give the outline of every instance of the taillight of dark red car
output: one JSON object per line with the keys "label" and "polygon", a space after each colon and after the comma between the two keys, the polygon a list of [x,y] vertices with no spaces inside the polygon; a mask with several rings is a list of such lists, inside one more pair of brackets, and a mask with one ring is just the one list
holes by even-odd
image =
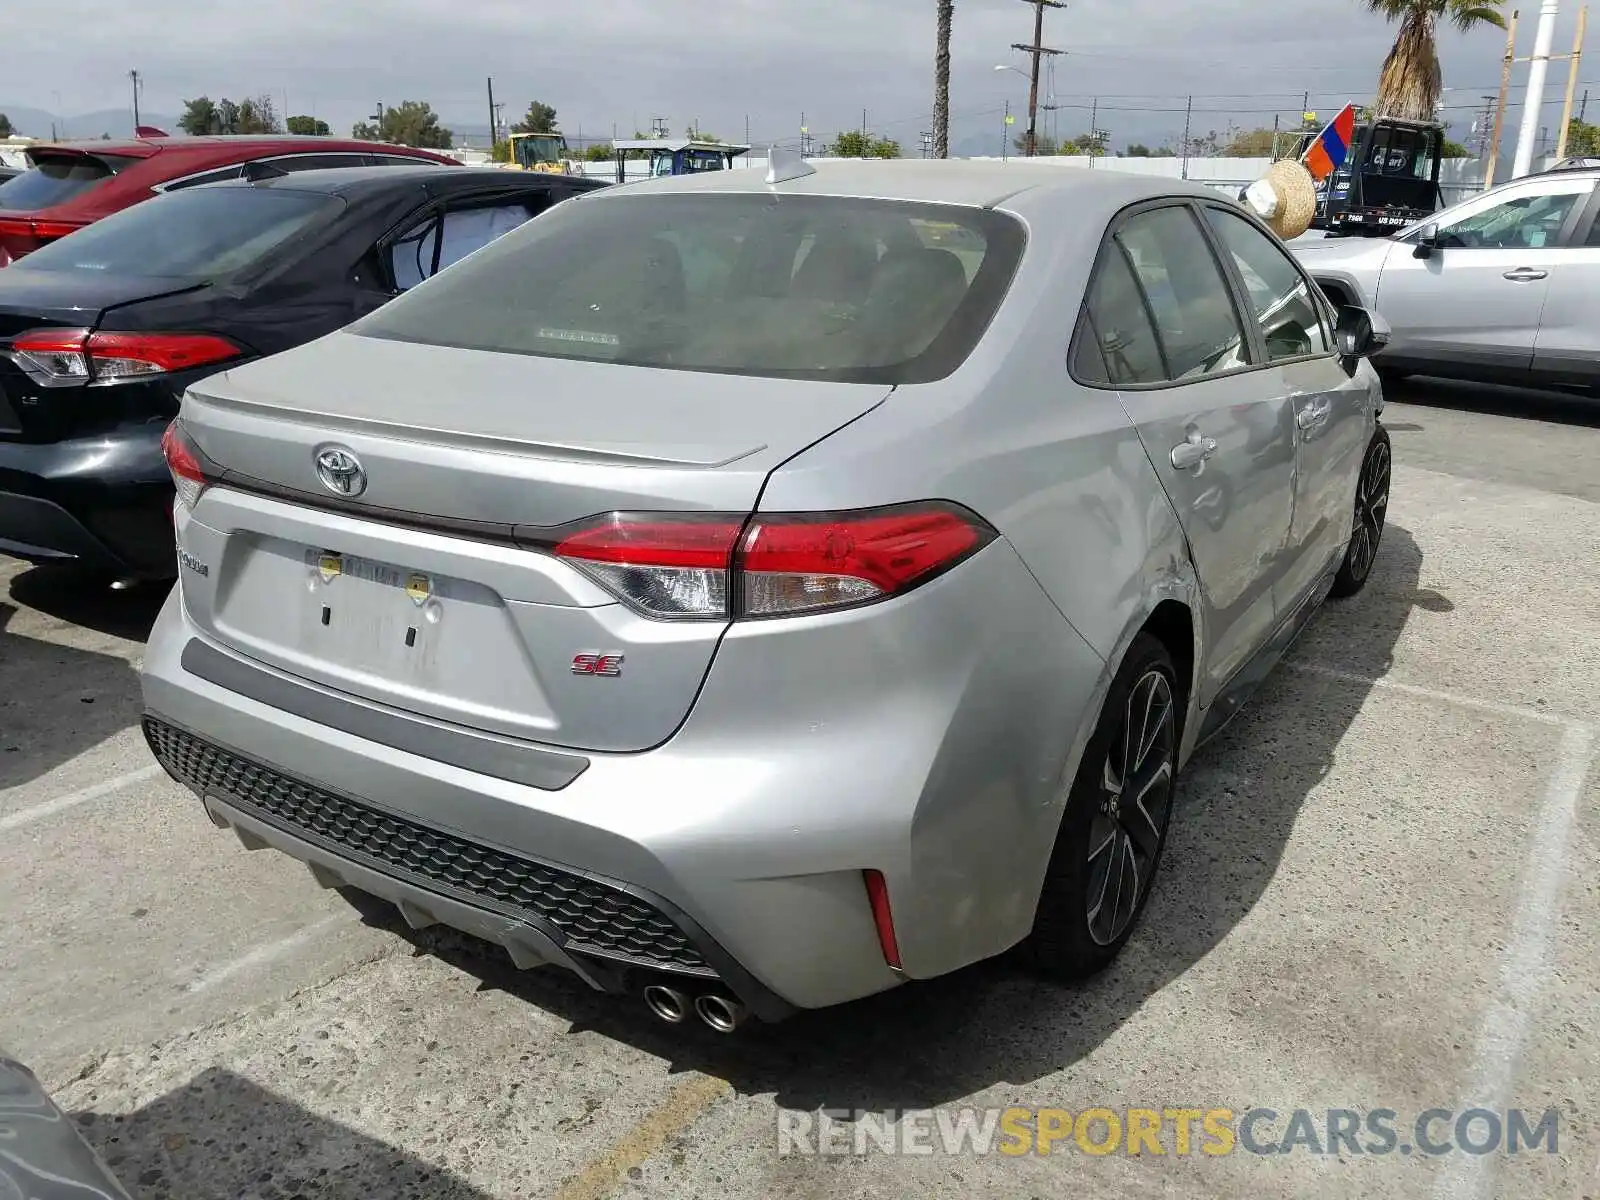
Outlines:
{"label": "taillight of dark red car", "polygon": [[49,387],[99,382],[104,383],[128,381],[224,363],[243,355],[240,347],[222,337],[199,333],[92,332],[84,329],[40,329],[19,334],[10,342],[9,353],[13,361],[38,384]]}
{"label": "taillight of dark red car", "polygon": [[76,231],[81,225],[75,222],[67,222],[12,216],[0,217],[0,266],[20,258],[50,242]]}
{"label": "taillight of dark red car", "polygon": [[992,541],[997,533],[973,513],[953,504],[933,502],[888,508],[824,514],[758,514],[752,517],[611,513],[558,539],[552,549],[643,615],[669,619],[772,618],[850,608],[898,596],[956,566]]}

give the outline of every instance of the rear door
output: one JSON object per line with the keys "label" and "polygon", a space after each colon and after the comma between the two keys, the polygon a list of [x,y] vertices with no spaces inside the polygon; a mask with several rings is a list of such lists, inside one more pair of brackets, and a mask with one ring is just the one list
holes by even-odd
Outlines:
{"label": "rear door", "polygon": [[1596,319],[1597,299],[1600,295],[1600,189],[1590,194],[1586,210],[1568,246],[1560,254],[1552,268],[1534,351],[1533,371],[1545,381],[1594,385],[1600,378],[1600,322]]}
{"label": "rear door", "polygon": [[1116,388],[1187,534],[1205,601],[1204,623],[1210,652],[1201,674],[1201,704],[1208,705],[1276,628],[1278,586],[1288,560],[1295,462],[1294,424],[1279,372],[1261,367],[1235,303],[1230,284],[1195,211],[1184,201],[1138,209],[1120,219],[1101,253],[1074,355],[1074,374],[1083,382]]}
{"label": "rear door", "polygon": [[1415,230],[1393,244],[1380,279],[1376,306],[1394,328],[1385,359],[1419,362],[1446,360],[1514,376],[1529,372],[1551,279],[1568,253],[1564,248],[1593,188],[1593,179],[1550,176],[1530,179],[1487,194],[1448,213],[1437,223],[1442,246],[1418,258]]}
{"label": "rear door", "polygon": [[1292,408],[1296,442],[1293,516],[1277,608],[1284,613],[1294,610],[1344,552],[1351,530],[1355,481],[1369,433],[1371,399],[1364,377],[1348,369],[1334,352],[1330,317],[1317,289],[1276,241],[1233,209],[1207,204],[1202,210],[1228,261],[1234,267],[1259,335],[1259,346]]}

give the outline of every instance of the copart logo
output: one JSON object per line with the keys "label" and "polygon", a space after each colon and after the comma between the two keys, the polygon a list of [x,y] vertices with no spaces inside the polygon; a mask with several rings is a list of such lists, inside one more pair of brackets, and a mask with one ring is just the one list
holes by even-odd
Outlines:
{"label": "copart logo", "polygon": [[361,463],[353,451],[341,446],[326,446],[317,452],[315,458],[316,469],[319,479],[330,492],[343,497],[356,497],[363,493],[367,485],[367,476]]}

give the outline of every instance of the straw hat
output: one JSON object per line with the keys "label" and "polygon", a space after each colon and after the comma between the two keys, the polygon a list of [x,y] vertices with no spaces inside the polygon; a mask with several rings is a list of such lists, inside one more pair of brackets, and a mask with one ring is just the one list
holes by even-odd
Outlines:
{"label": "straw hat", "polygon": [[1296,238],[1308,230],[1317,206],[1316,187],[1309,172],[1300,162],[1285,160],[1274,164],[1265,176],[1247,189],[1244,197],[1246,204],[1262,218],[1285,241]]}

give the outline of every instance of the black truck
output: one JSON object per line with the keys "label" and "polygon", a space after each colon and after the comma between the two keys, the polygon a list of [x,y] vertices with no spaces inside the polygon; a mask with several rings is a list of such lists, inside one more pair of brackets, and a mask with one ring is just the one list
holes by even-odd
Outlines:
{"label": "black truck", "polygon": [[[1360,120],[1356,127],[1354,144],[1342,167],[1317,184],[1318,203],[1311,227],[1333,235],[1386,236],[1437,211],[1441,206],[1439,176],[1445,129],[1441,124],[1386,118]],[[1303,133],[1288,157],[1301,158],[1317,134]]]}

